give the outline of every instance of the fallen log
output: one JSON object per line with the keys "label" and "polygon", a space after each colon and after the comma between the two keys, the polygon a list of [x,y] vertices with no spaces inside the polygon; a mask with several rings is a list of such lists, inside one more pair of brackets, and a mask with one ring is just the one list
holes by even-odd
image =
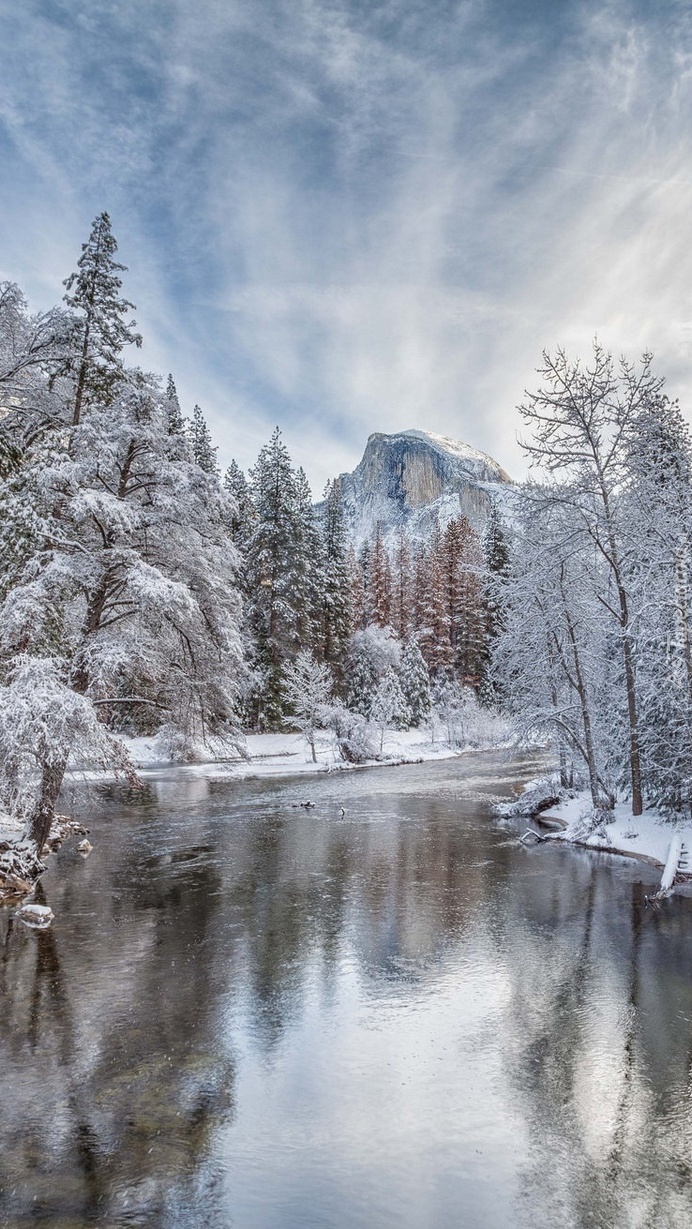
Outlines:
{"label": "fallen log", "polygon": [[538,842],[544,842],[550,840],[549,836],[541,834],[532,829],[527,829],[527,831],[519,838],[520,842],[525,843],[529,840],[534,840]]}

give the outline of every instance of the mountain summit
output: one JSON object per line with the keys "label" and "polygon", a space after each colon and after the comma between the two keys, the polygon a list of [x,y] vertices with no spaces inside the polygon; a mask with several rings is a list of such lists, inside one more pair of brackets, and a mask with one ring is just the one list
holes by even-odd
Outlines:
{"label": "mountain summit", "polygon": [[359,542],[371,536],[379,521],[386,534],[404,525],[413,536],[426,537],[436,522],[443,526],[453,517],[465,515],[477,531],[483,531],[494,498],[511,479],[495,460],[461,441],[419,430],[408,430],[394,435],[375,433],[369,437],[362,460],[352,473],[340,475],[344,502],[355,541]]}

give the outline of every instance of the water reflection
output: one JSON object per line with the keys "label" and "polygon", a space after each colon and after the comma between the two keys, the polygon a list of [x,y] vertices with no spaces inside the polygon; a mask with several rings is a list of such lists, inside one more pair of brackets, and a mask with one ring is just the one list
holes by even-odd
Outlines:
{"label": "water reflection", "polygon": [[137,795],[102,788],[92,829],[95,851],[85,863],[67,846],[44,886],[58,920],[49,932],[31,933],[0,911],[0,1048],[6,1088],[0,1118],[0,1223],[10,1225],[250,1226],[254,1229],[365,1226],[631,1227],[653,1222],[674,1227],[692,1224],[690,901],[672,901],[656,912],[643,903],[653,877],[644,865],[556,848],[524,849],[491,820],[483,795],[509,788],[536,765],[478,759],[319,779],[310,785],[314,811],[295,809],[305,784],[200,782],[172,777]]}
{"label": "water reflection", "polygon": [[9,1225],[100,1223],[161,1225],[194,1203],[199,1164],[208,1149],[211,1134],[232,1110],[234,1066],[213,1040],[213,980],[195,953],[210,940],[213,947],[219,876],[210,864],[185,863],[184,876],[176,875],[174,865],[139,877],[126,852],[113,874],[111,891],[87,902],[76,880],[52,881],[51,904],[68,923],[64,938],[59,924],[44,932],[31,932],[5,915],[0,1041],[4,1052],[3,1070],[11,1072],[11,1097],[3,1097],[0,1211]]}

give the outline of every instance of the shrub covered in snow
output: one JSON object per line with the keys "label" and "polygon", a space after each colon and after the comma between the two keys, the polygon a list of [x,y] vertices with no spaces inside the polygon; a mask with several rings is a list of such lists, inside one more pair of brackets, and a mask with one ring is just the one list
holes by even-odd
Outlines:
{"label": "shrub covered in snow", "polygon": [[328,724],[335,734],[339,753],[344,762],[355,764],[362,764],[375,759],[377,754],[372,728],[365,717],[340,705],[334,705],[329,709]]}

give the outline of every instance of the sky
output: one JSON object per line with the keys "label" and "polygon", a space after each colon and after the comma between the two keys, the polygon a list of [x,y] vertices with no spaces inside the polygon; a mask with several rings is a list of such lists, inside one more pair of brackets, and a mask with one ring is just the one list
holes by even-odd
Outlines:
{"label": "sky", "polygon": [[145,345],[134,361],[175,379],[185,413],[201,404],[225,465],[234,457],[247,469],[276,424],[318,494],[327,479],[357,464],[369,433],[423,429],[458,438],[492,455],[515,477],[525,473],[516,408],[526,388],[537,388],[542,350],[560,347],[587,358],[595,334],[606,347],[634,358],[647,349],[689,418],[692,409],[692,4],[682,0],[185,0],[0,0],[4,52],[0,88],[0,278],[17,281],[37,311],[57,303],[96,214],[108,210]]}

